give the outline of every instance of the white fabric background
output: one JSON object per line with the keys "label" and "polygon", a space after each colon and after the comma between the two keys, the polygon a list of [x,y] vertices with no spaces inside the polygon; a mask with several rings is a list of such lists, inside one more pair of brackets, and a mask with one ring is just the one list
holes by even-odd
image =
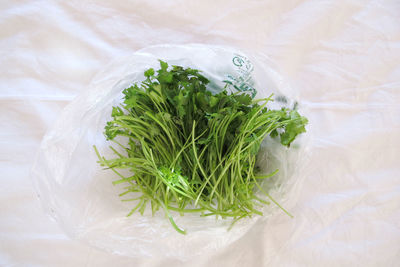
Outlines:
{"label": "white fabric background", "polygon": [[[319,1],[315,0],[283,1],[133,1],[118,0],[94,2],[82,0],[78,1],[0,1],[0,265],[7,266],[398,266],[400,262],[400,36],[400,1]],[[42,137],[63,109],[74,97],[85,89],[94,75],[113,58],[127,54],[149,45],[163,43],[202,43],[227,45],[259,51],[269,55],[298,93],[300,101],[310,110],[310,133],[313,137],[311,159],[314,166],[309,170],[296,204],[290,211],[296,216],[293,220],[282,214],[272,217],[264,231],[252,232],[225,249],[210,255],[204,255],[185,263],[163,257],[134,259],[110,254],[83,245],[66,237],[58,225],[45,215],[33,190],[29,175],[29,171]]]}

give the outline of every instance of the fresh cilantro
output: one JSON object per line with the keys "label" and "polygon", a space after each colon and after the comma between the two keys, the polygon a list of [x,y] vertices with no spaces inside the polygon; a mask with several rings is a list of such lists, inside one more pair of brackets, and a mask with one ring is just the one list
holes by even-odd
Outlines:
{"label": "fresh cilantro", "polygon": [[[225,218],[232,217],[234,221],[257,214],[262,214],[259,209],[268,202],[257,196],[255,190],[259,189],[268,198],[280,207],[260,186],[261,179],[270,177],[277,172],[266,175],[259,175],[255,166],[256,158],[262,142],[269,135],[280,140],[281,145],[289,147],[298,135],[305,132],[306,118],[301,116],[297,111],[288,109],[272,110],[266,107],[271,98],[256,100],[244,93],[231,94],[224,90],[214,95],[207,89],[208,79],[203,76],[199,70],[177,66],[170,67],[166,62],[160,61],[160,69],[156,71],[151,68],[144,72],[146,80],[123,90],[124,100],[120,106],[113,107],[110,120],[105,127],[106,138],[120,145],[115,139],[118,135],[128,139],[128,145],[124,147],[125,156],[112,148],[117,157],[113,159],[106,159],[100,156],[95,148],[100,164],[114,170],[121,177],[115,183],[125,183],[129,186],[121,195],[131,193],[142,192],[130,214],[137,210],[142,213],[149,202],[153,213],[162,208],[173,226],[179,233],[186,233],[176,225],[170,213],[171,209],[182,214],[188,212],[197,212],[204,216],[215,215]],[[129,169],[132,176],[126,177],[119,173],[118,169]]]}

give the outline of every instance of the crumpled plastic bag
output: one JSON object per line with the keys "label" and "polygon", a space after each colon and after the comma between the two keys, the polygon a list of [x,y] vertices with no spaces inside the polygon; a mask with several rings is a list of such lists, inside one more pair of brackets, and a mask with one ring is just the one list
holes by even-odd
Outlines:
{"label": "crumpled plastic bag", "polygon": [[[178,234],[170,224],[163,211],[158,211],[154,217],[148,209],[142,217],[138,212],[126,217],[133,205],[129,202],[122,202],[118,194],[122,192],[122,186],[113,186],[112,181],[118,179],[114,173],[99,166],[93,145],[97,147],[102,155],[108,158],[113,155],[103,134],[104,126],[110,118],[111,108],[121,102],[123,89],[144,79],[143,72],[150,67],[157,69],[159,65],[158,58],[170,64],[199,69],[211,82],[208,89],[215,92],[227,84],[233,90],[245,91],[257,98],[266,97],[273,93],[276,101],[272,103],[273,109],[283,106],[292,107],[297,104],[295,92],[285,83],[266,56],[254,53],[245,53],[232,48],[194,44],[192,45],[162,45],[149,47],[138,51],[130,56],[114,61],[95,77],[89,88],[68,105],[54,126],[44,137],[32,171],[33,181],[44,208],[61,226],[70,237],[110,252],[135,257],[158,255],[184,260],[190,257],[215,250],[227,246],[241,237],[259,220],[265,220],[269,215],[282,211],[272,204],[263,209],[264,216],[257,216],[240,220],[231,230],[227,230],[232,221],[207,217],[201,217],[197,214],[186,214],[182,216],[172,212],[177,225],[187,230],[187,235]],[[272,171],[279,167],[279,173],[263,185],[280,204],[285,206],[285,198],[295,197],[293,192],[302,179],[296,176],[296,170],[305,164],[301,162],[306,147],[305,138],[301,136],[289,150],[271,139],[263,143],[258,159],[263,170]]]}

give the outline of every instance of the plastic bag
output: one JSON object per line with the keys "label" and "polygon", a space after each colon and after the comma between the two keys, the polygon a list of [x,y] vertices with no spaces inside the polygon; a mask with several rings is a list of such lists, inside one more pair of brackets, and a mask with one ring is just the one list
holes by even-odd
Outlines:
{"label": "plastic bag", "polygon": [[[233,90],[247,91],[257,98],[266,97],[273,93],[276,100],[273,109],[283,105],[291,107],[295,104],[296,95],[272,67],[272,65],[265,56],[258,54],[245,54],[233,48],[195,45],[163,45],[149,47],[138,51],[131,56],[122,58],[112,63],[96,76],[89,88],[68,105],[52,129],[44,137],[32,171],[35,186],[43,205],[47,211],[61,226],[70,237],[114,253],[135,257],[158,255],[184,260],[192,256],[216,250],[230,244],[244,235],[257,221],[266,219],[268,215],[280,210],[273,204],[262,209],[265,215],[241,220],[228,232],[231,221],[207,217],[201,217],[197,214],[181,216],[173,213],[176,224],[187,230],[188,235],[181,235],[174,230],[161,210],[153,217],[148,209],[143,216],[136,212],[130,217],[126,216],[132,207],[131,202],[122,202],[118,194],[122,192],[122,187],[112,185],[112,181],[117,179],[112,172],[103,170],[98,164],[93,145],[107,158],[113,156],[103,134],[105,124],[110,118],[111,108],[121,102],[123,89],[144,79],[143,72],[150,67],[157,69],[159,65],[158,59],[164,60],[170,65],[178,65],[200,69],[211,82],[208,89],[214,91],[228,83]],[[268,171],[279,168],[279,173],[272,179],[262,185],[285,207],[284,195],[299,179],[294,177],[294,170],[300,166],[298,162],[305,146],[297,145],[300,141],[295,142],[290,150],[269,139],[268,146],[263,144],[259,157],[264,170]]]}

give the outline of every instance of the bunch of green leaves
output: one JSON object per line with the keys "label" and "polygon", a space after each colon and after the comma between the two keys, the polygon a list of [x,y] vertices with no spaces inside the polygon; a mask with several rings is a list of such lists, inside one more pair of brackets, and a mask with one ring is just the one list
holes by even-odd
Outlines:
{"label": "bunch of green leaves", "polygon": [[[260,184],[263,180],[274,175],[276,171],[267,175],[256,174],[256,158],[262,141],[268,136],[279,138],[282,145],[289,146],[298,134],[305,132],[306,118],[299,115],[297,111],[288,109],[272,110],[266,107],[271,98],[255,100],[245,93],[228,93],[224,88],[219,94],[212,94],[206,87],[209,81],[198,70],[179,66],[169,67],[166,62],[160,61],[160,70],[148,69],[144,74],[146,80],[123,90],[124,100],[122,104],[112,108],[112,120],[108,122],[105,131],[106,138],[122,148],[123,153],[110,146],[117,157],[110,159],[102,158],[95,147],[101,165],[111,169],[121,177],[114,184],[126,183],[122,196],[130,194],[137,197],[126,200],[137,201],[129,215],[138,210],[142,214],[149,203],[153,214],[161,208],[169,219],[173,227],[180,233],[185,233],[174,221],[170,211],[176,211],[180,213],[198,213],[203,216],[215,215],[224,218],[231,217],[234,221],[257,214],[262,215],[260,208],[271,201],[279,206],[263,188]],[[127,145],[123,145],[115,139],[118,135],[127,139]],[[130,169],[130,176],[122,176],[120,169]],[[264,197],[260,197],[257,191],[263,193]]]}

